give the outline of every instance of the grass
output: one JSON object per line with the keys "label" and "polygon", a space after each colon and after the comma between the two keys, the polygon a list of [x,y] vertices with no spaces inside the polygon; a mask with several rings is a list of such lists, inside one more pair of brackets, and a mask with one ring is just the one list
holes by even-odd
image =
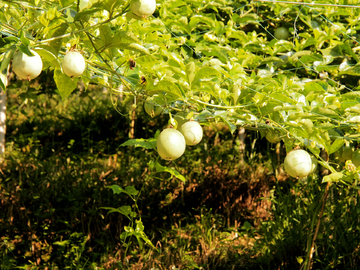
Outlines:
{"label": "grass", "polygon": [[[94,93],[78,91],[66,101],[61,101],[59,97],[35,88],[27,92],[20,87],[16,90],[12,89],[8,92],[7,155],[0,171],[0,269],[180,269],[299,269],[305,258],[308,242],[312,235],[320,200],[325,187],[317,175],[304,182],[288,178],[282,173],[274,174],[278,164],[272,147],[255,132],[247,132],[245,152],[240,155],[239,141],[220,125],[205,129],[206,136],[200,145],[187,150],[184,156],[176,161],[176,167],[187,179],[185,184],[164,174],[151,177],[147,163],[158,158],[155,152],[136,148],[118,146],[128,139],[130,120],[125,113],[131,103],[126,101],[118,108],[124,115],[118,114],[109,102],[108,94],[94,88]],[[332,184],[321,225],[312,269],[355,269],[360,262],[359,195],[357,189]],[[120,207],[128,204],[133,210],[136,204],[125,194],[114,194],[108,187],[115,184],[125,188],[130,185],[141,191],[137,202],[145,232],[157,250],[146,245],[141,246],[134,237],[123,241],[120,236],[131,222],[124,215],[108,212],[101,207]],[[168,121],[165,115],[154,120],[144,114],[140,105],[137,109],[135,132],[136,138],[149,138]],[[161,161],[162,165],[175,166]],[[282,147],[281,158],[285,155]]]}

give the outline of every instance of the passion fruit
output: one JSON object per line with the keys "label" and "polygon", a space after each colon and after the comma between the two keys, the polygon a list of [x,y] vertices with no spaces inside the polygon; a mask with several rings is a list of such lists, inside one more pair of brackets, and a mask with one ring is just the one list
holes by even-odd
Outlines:
{"label": "passion fruit", "polygon": [[313,163],[310,155],[304,150],[299,149],[295,149],[295,150],[290,151],[285,158],[284,163],[284,168],[287,173],[291,176],[295,178],[298,178],[305,177],[310,174],[313,168],[312,165]]}
{"label": "passion fruit", "polygon": [[181,126],[179,130],[183,135],[185,138],[186,144],[192,146],[196,145],[197,144],[202,140],[203,134],[203,130],[200,124],[196,121],[188,121]]}
{"label": "passion fruit", "polygon": [[130,4],[130,10],[136,15],[144,18],[153,14],[156,8],[156,0],[132,0]]}
{"label": "passion fruit", "polygon": [[280,140],[281,140],[279,135],[280,135],[278,131],[273,130],[269,130],[266,134],[266,138],[269,142],[274,144],[280,142]]}
{"label": "passion fruit", "polygon": [[144,103],[144,108],[145,112],[153,118],[159,115],[163,110],[163,108],[155,103],[152,97],[149,97]]}
{"label": "passion fruit", "polygon": [[14,72],[20,79],[29,80],[33,79],[39,76],[42,70],[43,64],[41,57],[34,50],[30,50],[33,55],[34,56],[29,56],[26,54],[20,51],[16,52],[13,58],[12,67],[12,68]]}
{"label": "passion fruit", "polygon": [[163,159],[168,160],[174,160],[182,156],[185,151],[186,145],[185,139],[182,133],[179,131],[175,129],[169,128],[165,128],[160,134],[157,139],[157,149],[159,154]]}
{"label": "passion fruit", "polygon": [[67,76],[72,77],[77,77],[81,76],[85,69],[86,65],[85,60],[82,54],[76,51],[69,51],[65,56],[63,59],[62,66],[63,71]]}
{"label": "passion fruit", "polygon": [[286,40],[288,39],[290,34],[287,28],[283,27],[281,27],[277,28],[274,32],[274,36],[276,37],[276,39],[282,40]]}
{"label": "passion fruit", "polygon": [[359,149],[355,151],[354,150],[352,157],[352,161],[355,166],[358,167],[360,166],[360,149]]}

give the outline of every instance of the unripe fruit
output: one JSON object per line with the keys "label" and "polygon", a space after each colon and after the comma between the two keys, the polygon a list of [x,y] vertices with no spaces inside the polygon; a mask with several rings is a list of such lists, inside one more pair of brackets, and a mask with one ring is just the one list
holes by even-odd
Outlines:
{"label": "unripe fruit", "polygon": [[77,77],[81,76],[85,69],[86,65],[85,60],[81,53],[74,51],[69,51],[65,56],[63,59],[62,66],[63,71],[67,76],[72,77]]}
{"label": "unripe fruit", "polygon": [[185,151],[186,146],[185,139],[181,132],[175,129],[169,128],[163,130],[160,134],[157,139],[157,150],[159,154],[163,159],[168,160],[174,160],[182,156]]}
{"label": "unripe fruit", "polygon": [[203,134],[203,130],[199,123],[195,121],[188,121],[181,126],[179,130],[183,135],[185,138],[186,144],[192,146],[197,144],[202,140]]}
{"label": "unripe fruit", "polygon": [[359,167],[360,165],[360,149],[356,150],[354,153],[353,151],[352,160],[353,164],[357,167]]}
{"label": "unripe fruit", "polygon": [[344,161],[345,162],[347,160],[351,160],[353,156],[353,150],[351,146],[347,145],[343,147],[340,158],[340,161]]}
{"label": "unripe fruit", "polygon": [[266,139],[271,143],[275,143],[273,144],[280,142],[280,140],[279,133],[277,131],[273,130],[269,130],[266,134]]}
{"label": "unripe fruit", "polygon": [[141,17],[145,17],[149,16],[153,14],[156,8],[156,0],[132,0],[130,4],[130,8],[132,12],[136,15]]}
{"label": "unripe fruit", "polygon": [[30,50],[34,56],[29,56],[20,51],[16,52],[13,58],[12,67],[15,74],[21,79],[25,79],[30,80],[35,78],[40,75],[41,71],[42,71],[43,63],[41,58],[34,50]]}
{"label": "unripe fruit", "polygon": [[283,27],[281,27],[277,28],[274,32],[275,39],[276,38],[280,40],[287,40],[289,36],[289,32],[287,28]]}
{"label": "unripe fruit", "polygon": [[151,116],[153,118],[157,116],[161,113],[163,109],[162,107],[155,104],[154,103],[152,98],[148,98],[145,102],[144,104],[144,108],[147,114]]}
{"label": "unripe fruit", "polygon": [[310,174],[313,168],[312,165],[312,161],[311,157],[306,151],[299,149],[297,150],[293,150],[289,152],[285,158],[284,163],[284,168],[287,173],[291,176],[295,178],[301,177],[305,177]]}

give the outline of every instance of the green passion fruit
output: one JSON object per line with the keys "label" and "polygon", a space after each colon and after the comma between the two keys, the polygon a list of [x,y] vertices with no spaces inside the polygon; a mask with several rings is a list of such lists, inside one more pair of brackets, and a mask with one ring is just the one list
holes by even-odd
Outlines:
{"label": "green passion fruit", "polygon": [[144,108],[145,112],[153,118],[159,115],[163,110],[164,109],[160,106],[155,104],[153,98],[151,97],[144,102]]}
{"label": "green passion fruit", "polygon": [[266,134],[266,139],[271,143],[275,143],[273,144],[280,142],[281,138],[280,140],[280,135],[278,131],[273,130],[269,130]]}
{"label": "green passion fruit", "polygon": [[282,40],[286,40],[288,39],[290,34],[287,28],[283,27],[281,27],[277,28],[274,32],[274,36],[276,37],[276,39]]}
{"label": "green passion fruit", "polygon": [[354,150],[352,157],[352,161],[355,166],[358,167],[360,166],[360,149],[359,149],[355,151]]}

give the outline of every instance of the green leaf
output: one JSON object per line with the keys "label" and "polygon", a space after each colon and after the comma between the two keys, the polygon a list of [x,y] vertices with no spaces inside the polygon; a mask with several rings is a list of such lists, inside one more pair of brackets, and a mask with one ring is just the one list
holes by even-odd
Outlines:
{"label": "green leaf", "polygon": [[199,86],[200,86],[201,80],[206,79],[204,78],[208,78],[211,76],[220,76],[221,74],[215,68],[211,67],[202,67],[196,74],[192,82],[192,87]]}
{"label": "green leaf", "polygon": [[331,145],[330,150],[328,154],[331,154],[337,152],[344,144],[344,139],[340,138],[337,138]]}
{"label": "green leaf", "polygon": [[41,48],[36,48],[36,52],[41,56],[43,63],[43,69],[47,68],[48,67],[58,69],[62,68],[59,60],[53,52],[49,50],[45,49],[47,47],[39,47]]}
{"label": "green leaf", "polygon": [[57,56],[62,46],[62,44],[63,38],[58,38],[56,37],[60,37],[65,34],[69,26],[69,24],[65,22],[62,22],[57,28],[52,35],[51,38],[57,38],[49,43],[50,47],[52,47],[53,53]]}
{"label": "green leaf", "polygon": [[126,193],[131,196],[132,195],[134,196],[138,194],[139,191],[137,190],[136,189],[134,186],[127,186],[125,189],[125,193]]}
{"label": "green leaf", "polygon": [[118,208],[108,207],[99,207],[102,209],[108,210],[108,214],[113,213],[119,213],[124,215],[130,218],[130,217],[132,214],[133,213],[130,206],[124,205],[126,206],[122,206]]}
{"label": "green leaf", "polygon": [[337,172],[333,173],[324,177],[323,178],[323,183],[326,182],[338,182],[343,178],[344,174],[341,172]]}
{"label": "green leaf", "polygon": [[66,75],[59,69],[55,69],[54,75],[54,79],[60,95],[64,101],[73,91],[77,86],[78,77],[73,79]]}
{"label": "green leaf", "polygon": [[89,20],[90,16],[91,15],[95,14],[95,13],[103,10],[99,8],[94,8],[90,9],[87,9],[84,11],[79,12],[75,15],[74,20],[74,22],[78,21],[82,21],[87,22]]}
{"label": "green leaf", "polygon": [[172,168],[160,165],[157,161],[155,164],[156,173],[157,172],[166,172],[170,173],[170,174],[183,182],[186,182],[186,180],[184,176],[182,175],[176,170]]}
{"label": "green leaf", "polygon": [[1,58],[0,73],[0,86],[5,92],[8,81],[7,80],[8,71],[10,67],[10,63],[16,49],[16,47],[15,46],[11,46],[9,50],[3,54],[1,55],[0,60]]}
{"label": "green leaf", "polygon": [[346,93],[341,96],[344,100],[351,100],[355,99],[360,98],[360,91],[354,91]]}
{"label": "green leaf", "polygon": [[22,43],[27,47],[30,45],[30,40],[25,37],[24,31],[20,30],[19,36]]}
{"label": "green leaf", "polygon": [[195,76],[195,74],[196,66],[194,62],[191,62],[186,65],[186,73],[188,80],[189,85],[191,86],[191,84]]}
{"label": "green leaf", "polygon": [[111,188],[113,192],[113,194],[119,194],[123,192],[125,192],[125,190],[119,186],[117,185],[114,185],[110,186],[107,188]]}
{"label": "green leaf", "polygon": [[142,139],[142,138],[140,139],[131,139],[127,141],[120,145],[121,146],[130,146],[141,147],[147,149],[155,149],[156,147],[156,141],[158,141],[154,138],[146,139]]}
{"label": "green leaf", "polygon": [[112,189],[114,194],[126,193],[126,194],[130,196],[137,195],[139,191],[133,186],[128,186],[124,189],[117,185],[114,185],[107,187]]}

